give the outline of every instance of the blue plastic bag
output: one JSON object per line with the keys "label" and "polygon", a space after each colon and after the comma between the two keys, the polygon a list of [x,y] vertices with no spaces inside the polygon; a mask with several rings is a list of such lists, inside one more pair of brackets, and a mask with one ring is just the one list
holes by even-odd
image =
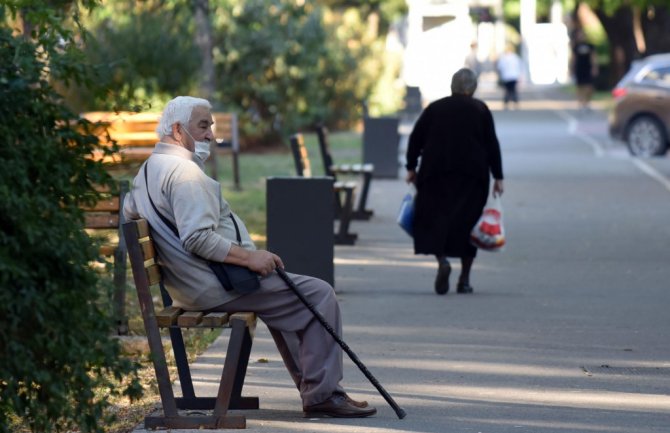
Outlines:
{"label": "blue plastic bag", "polygon": [[413,237],[413,230],[414,208],[414,195],[411,193],[407,193],[404,197],[401,204],[397,219],[397,221],[400,226],[409,236]]}

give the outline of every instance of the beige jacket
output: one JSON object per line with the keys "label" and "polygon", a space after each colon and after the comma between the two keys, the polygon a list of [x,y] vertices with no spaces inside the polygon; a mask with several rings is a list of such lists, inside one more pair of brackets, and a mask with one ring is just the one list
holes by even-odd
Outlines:
{"label": "beige jacket", "polygon": [[[176,306],[188,310],[209,309],[235,299],[240,295],[225,291],[202,257],[213,261],[224,261],[233,243],[237,244],[236,230],[230,216],[232,212],[229,203],[222,197],[220,184],[205,174],[200,166],[193,161],[193,153],[182,147],[161,142],[156,144],[154,151],[135,177],[131,191],[126,197],[124,205],[124,216],[128,219],[146,218],[152,229],[152,234],[163,271],[165,285]],[[179,240],[154,211],[147,196],[144,168],[147,163],[149,191],[156,208],[178,229]],[[240,231],[242,246],[247,249],[256,249],[243,222],[233,213]]]}

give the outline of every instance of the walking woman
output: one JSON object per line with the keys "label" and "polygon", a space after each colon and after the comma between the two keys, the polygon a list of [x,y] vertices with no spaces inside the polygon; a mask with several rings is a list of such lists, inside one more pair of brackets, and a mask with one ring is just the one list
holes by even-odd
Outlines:
{"label": "walking woman", "polygon": [[416,123],[410,136],[406,158],[407,182],[415,184],[417,189],[413,230],[415,254],[426,254],[435,255],[438,261],[438,270],[435,285],[435,292],[442,295],[448,293],[451,268],[448,257],[456,257],[461,259],[461,272],[457,284],[457,293],[473,293],[470,283],[470,271],[478,249],[470,243],[469,235],[481,214],[488,198],[490,177],[494,178],[493,195],[503,194],[503,177],[501,153],[491,113],[485,103],[472,97],[478,85],[476,75],[471,69],[463,68],[453,75],[451,85],[452,95],[433,102],[425,109]]}

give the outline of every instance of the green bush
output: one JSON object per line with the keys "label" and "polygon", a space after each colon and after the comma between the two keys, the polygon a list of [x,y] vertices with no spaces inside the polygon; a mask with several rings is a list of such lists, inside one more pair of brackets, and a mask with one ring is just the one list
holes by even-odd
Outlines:
{"label": "green bush", "polygon": [[214,26],[216,30],[215,53],[214,57],[220,89],[218,100],[224,107],[231,107],[242,114],[240,118],[245,137],[249,140],[271,145],[279,143],[284,135],[301,127],[323,112],[325,108],[323,99],[329,85],[319,81],[319,70],[327,54],[324,44],[327,36],[321,23],[321,10],[310,5],[297,6],[293,0],[261,0],[239,1],[233,0],[214,14]]}
{"label": "green bush", "polygon": [[[377,1],[371,6],[364,2],[359,5],[335,1],[332,8],[320,4],[329,2],[297,2],[293,0],[222,0],[210,3],[216,88],[212,102],[217,110],[238,112],[243,145],[277,145],[288,135],[323,122],[334,129],[351,127],[362,117],[364,103],[369,101],[373,114],[388,113],[400,107],[400,92],[392,86],[399,71],[398,60],[384,56],[384,38],[378,36],[379,25],[371,24],[368,15],[388,3]],[[69,89],[67,98],[70,105],[81,111],[117,109],[126,105],[144,110],[162,107],[166,101],[179,94],[197,94],[201,72],[199,51],[195,46],[193,3],[186,0],[150,0],[139,3],[126,0],[108,0],[84,23],[96,37],[85,42],[88,60],[96,66],[99,81],[116,90],[98,99],[75,87]],[[397,14],[400,0],[394,0],[386,15]],[[388,17],[383,20],[383,29],[388,28]]]}
{"label": "green bush", "polygon": [[58,91],[63,94],[69,107],[77,112],[94,111],[160,111],[166,102],[180,94],[190,94],[198,82],[198,74],[201,61],[199,52],[193,41],[192,14],[187,2],[177,1],[148,0],[140,3],[123,0],[108,0],[83,19],[82,25],[91,33],[81,44],[86,60],[96,77],[96,87],[114,89],[104,93],[94,92],[85,86],[73,84],[66,86],[61,83],[56,83]]}
{"label": "green bush", "polygon": [[87,109],[113,109],[131,102],[140,102],[142,106],[155,106],[160,110],[167,101],[180,94],[188,94],[198,83],[201,60],[199,52],[194,43],[191,9],[181,2],[148,1],[140,4],[126,0],[105,1],[105,6],[96,11],[89,21],[90,29],[95,38],[88,40],[85,48],[88,61],[97,66],[98,74],[103,85],[116,90],[102,98],[93,98]]}
{"label": "green bush", "polygon": [[76,426],[83,431],[102,431],[107,395],[123,393],[136,397],[140,391],[133,363],[119,356],[118,343],[110,338],[111,320],[106,301],[99,296],[96,273],[89,265],[96,257],[94,242],[84,233],[81,206],[96,199],[92,185],[109,182],[101,164],[86,158],[97,146],[97,138],[81,133],[87,129],[64,105],[49,83],[54,80],[86,82],[81,54],[74,42],[79,33],[63,26],[65,14],[77,13],[61,1],[58,8],[41,6],[32,1],[31,8],[25,8],[27,21],[33,25],[32,38],[17,34],[8,14],[18,12],[0,5],[0,135],[3,141],[0,152],[0,338],[0,431],[8,433],[16,418],[36,432],[62,431]]}

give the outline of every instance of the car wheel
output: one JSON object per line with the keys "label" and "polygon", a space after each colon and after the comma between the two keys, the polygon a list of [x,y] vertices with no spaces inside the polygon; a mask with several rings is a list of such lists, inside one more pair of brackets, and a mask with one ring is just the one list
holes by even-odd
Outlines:
{"label": "car wheel", "polygon": [[666,138],[661,124],[654,118],[650,116],[641,116],[634,119],[627,128],[626,141],[631,154],[637,156],[657,156],[665,153],[667,146]]}

